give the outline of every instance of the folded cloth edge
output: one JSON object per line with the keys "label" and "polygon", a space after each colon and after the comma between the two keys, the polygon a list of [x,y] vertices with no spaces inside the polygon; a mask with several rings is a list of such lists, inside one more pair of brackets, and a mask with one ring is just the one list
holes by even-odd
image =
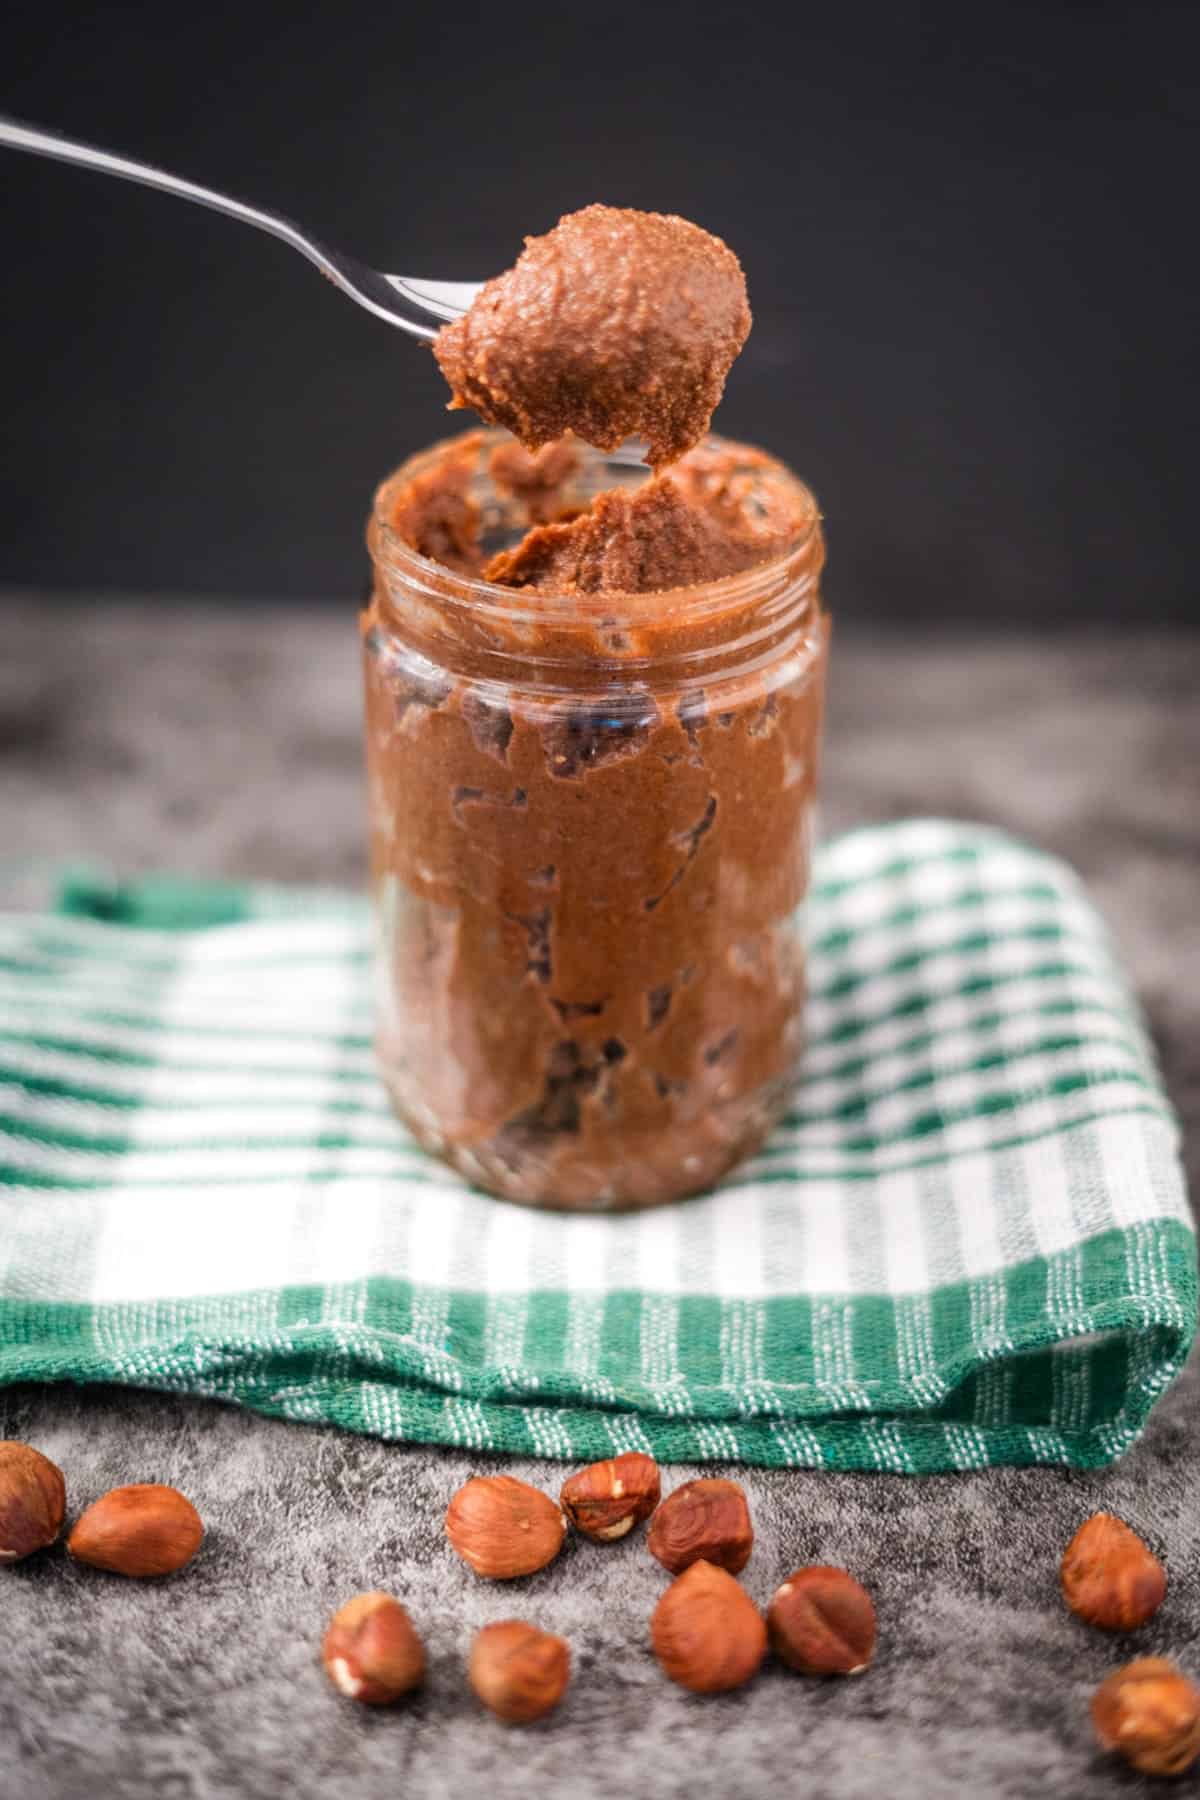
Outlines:
{"label": "folded cloth edge", "polygon": [[943,1405],[982,1374],[1003,1381],[1025,1362],[1032,1387],[1081,1374],[1081,1360],[1106,1351],[1127,1358],[1131,1371],[1123,1406],[1112,1416],[1071,1430],[1036,1422],[989,1427],[975,1397],[976,1417],[938,1417],[928,1375],[912,1382],[858,1381],[854,1392],[775,1382],[744,1388],[689,1386],[686,1415],[662,1411],[663,1394],[627,1383],[599,1397],[596,1384],[495,1370],[478,1375],[406,1334],[346,1321],[297,1319],[264,1339],[213,1330],[214,1315],[236,1306],[239,1296],[169,1304],[175,1334],[152,1335],[116,1354],[103,1348],[108,1312],[128,1327],[129,1304],[98,1306],[0,1300],[0,1385],[32,1379],[125,1385],[198,1393],[280,1418],[332,1424],[368,1435],[570,1459],[641,1447],[665,1460],[737,1460],[771,1466],[930,1470],[998,1463],[1060,1463],[1099,1468],[1124,1453],[1140,1434],[1154,1403],[1185,1362],[1197,1325],[1196,1263],[1193,1236],[1179,1221],[1166,1219],[1158,1249],[1164,1300],[1129,1293],[1099,1301],[1080,1312],[1078,1337],[1064,1339],[1048,1316],[1030,1320],[990,1353],[978,1344],[938,1368]]}

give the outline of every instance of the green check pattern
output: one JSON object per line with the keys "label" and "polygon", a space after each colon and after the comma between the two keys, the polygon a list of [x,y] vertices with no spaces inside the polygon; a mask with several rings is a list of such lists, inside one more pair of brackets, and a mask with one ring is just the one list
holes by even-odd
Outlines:
{"label": "green check pattern", "polygon": [[168,883],[69,882],[52,913],[0,914],[0,1380],[111,1381],[213,1396],[271,1414],[400,1439],[583,1460],[641,1447],[662,1459],[924,1472],[1010,1463],[1106,1464],[1127,1449],[1186,1355],[1197,1323],[1196,1254],[1173,1121],[1143,1025],[1098,917],[1073,874],[1059,862],[993,831],[935,820],[853,832],[821,852],[810,907],[812,974],[807,1067],[787,1118],[764,1150],[711,1195],[679,1206],[614,1218],[534,1212],[488,1200],[421,1152],[391,1114],[372,1065],[369,922],[364,902],[339,895]]}

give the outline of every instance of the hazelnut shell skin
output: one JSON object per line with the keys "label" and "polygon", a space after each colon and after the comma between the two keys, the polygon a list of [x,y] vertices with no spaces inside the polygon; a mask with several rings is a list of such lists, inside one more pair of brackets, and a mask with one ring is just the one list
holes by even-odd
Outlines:
{"label": "hazelnut shell skin", "polygon": [[193,1505],[176,1488],[158,1484],[136,1484],[111,1490],[88,1507],[76,1523],[66,1545],[72,1559],[109,1572],[133,1578],[159,1577],[177,1572],[190,1562],[200,1547],[205,1530]]}
{"label": "hazelnut shell skin", "polygon": [[20,1561],[53,1543],[61,1532],[66,1510],[65,1482],[61,1470],[39,1451],[20,1441],[0,1440],[0,1566]]}
{"label": "hazelnut shell skin", "polygon": [[1104,1750],[1118,1752],[1137,1770],[1151,1775],[1180,1776],[1200,1757],[1200,1689],[1167,1658],[1143,1658],[1113,1672],[1096,1691],[1091,1702],[1091,1714],[1097,1737]]}
{"label": "hazelnut shell skin", "polygon": [[468,1676],[471,1687],[482,1703],[505,1724],[527,1724],[539,1719],[559,1704],[570,1679],[570,1650],[566,1641],[522,1621],[512,1620],[485,1626],[476,1635],[469,1658]]}
{"label": "hazelnut shell skin", "polygon": [[724,1479],[706,1478],[687,1482],[667,1496],[652,1517],[646,1545],[659,1562],[672,1573],[679,1574],[700,1559],[735,1574],[746,1566],[753,1546],[754,1534],[745,1493],[740,1483]]}
{"label": "hazelnut shell skin", "polygon": [[766,1615],[771,1646],[781,1661],[797,1672],[814,1675],[853,1675],[865,1670],[874,1656],[877,1632],[875,1609],[869,1594],[847,1571],[833,1566],[815,1565],[795,1571],[779,1586]]}
{"label": "hazelnut shell skin", "polygon": [[563,1509],[575,1528],[596,1541],[611,1542],[625,1536],[658,1507],[661,1491],[660,1473],[654,1458],[639,1452],[629,1452],[610,1460],[593,1464],[569,1478],[561,1489],[560,1500]]}
{"label": "hazelnut shell skin", "polygon": [[404,1607],[389,1594],[373,1591],[354,1596],[331,1619],[322,1643],[322,1661],[327,1674],[339,1693],[362,1704],[374,1706],[391,1704],[420,1684],[425,1674],[424,1649]]}
{"label": "hazelnut shell skin", "polygon": [[1130,1632],[1147,1622],[1157,1611],[1166,1596],[1167,1573],[1145,1543],[1125,1522],[1108,1512],[1095,1513],[1080,1527],[1063,1555],[1060,1572],[1062,1592],[1068,1608],[1087,1623],[1110,1632]]}
{"label": "hazelnut shell skin", "polygon": [[767,1650],[766,1624],[744,1589],[728,1571],[702,1560],[691,1564],[662,1596],[651,1618],[651,1643],[662,1669],[671,1680],[695,1693],[711,1693],[732,1690],[746,1684],[757,1671]]}
{"label": "hazelnut shell skin", "polygon": [[474,1477],[455,1493],[446,1513],[445,1530],[452,1548],[481,1578],[511,1580],[536,1572],[552,1561],[562,1547],[568,1521],[558,1504],[543,1492],[511,1476]]}

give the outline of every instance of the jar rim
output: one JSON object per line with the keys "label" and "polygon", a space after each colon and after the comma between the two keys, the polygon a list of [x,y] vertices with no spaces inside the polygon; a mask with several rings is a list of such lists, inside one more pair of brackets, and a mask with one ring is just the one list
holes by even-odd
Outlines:
{"label": "jar rim", "polygon": [[[388,501],[397,486],[453,439],[443,439],[413,454],[379,484],[374,494],[368,529],[368,544],[373,560],[424,598],[469,607],[482,625],[490,619],[509,625],[577,625],[600,616],[616,625],[643,625],[683,613],[695,624],[802,583],[814,592],[823,561],[822,518],[815,495],[805,482],[781,464],[796,489],[805,523],[803,531],[786,551],[738,572],[696,584],[638,592],[603,590],[593,593],[513,588],[456,571],[416,550],[388,520]],[[642,467],[636,445],[626,445],[605,459],[622,467]],[[507,432],[486,428],[479,432],[480,442],[507,443],[513,441]],[[703,441],[722,446],[732,441],[712,433]]]}

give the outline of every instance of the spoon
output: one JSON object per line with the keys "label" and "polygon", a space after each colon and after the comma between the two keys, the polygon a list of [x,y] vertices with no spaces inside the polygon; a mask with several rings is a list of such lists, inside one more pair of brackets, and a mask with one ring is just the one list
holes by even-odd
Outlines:
{"label": "spoon", "polygon": [[209,207],[279,237],[314,263],[338,288],[370,312],[420,339],[433,340],[441,324],[454,320],[467,310],[479,289],[475,283],[426,281],[378,272],[309,235],[289,219],[159,169],[0,115],[0,145],[99,170]]}

